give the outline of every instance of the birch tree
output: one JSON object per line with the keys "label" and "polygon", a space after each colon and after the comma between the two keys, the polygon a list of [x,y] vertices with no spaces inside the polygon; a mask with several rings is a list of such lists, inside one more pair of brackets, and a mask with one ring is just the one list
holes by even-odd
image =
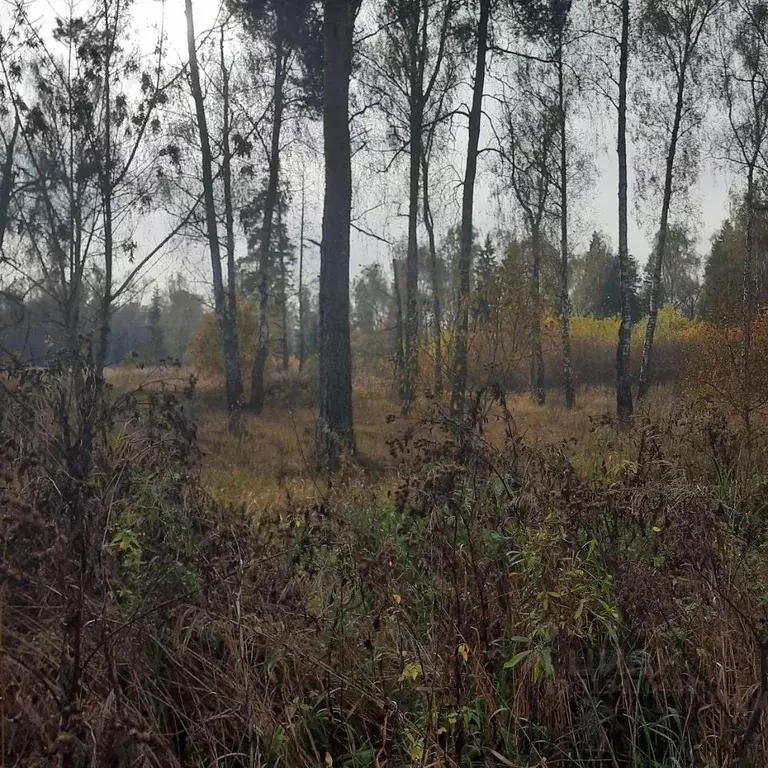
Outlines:
{"label": "birch tree", "polygon": [[[426,136],[431,126],[441,119],[446,90],[452,86],[451,43],[452,26],[457,13],[457,0],[386,0],[380,12],[380,19],[384,32],[376,59],[368,63],[373,72],[369,87],[379,100],[395,142],[394,153],[406,152],[408,159],[408,224],[406,270],[406,304],[404,334],[404,365],[401,392],[405,412],[414,398],[418,369],[417,353],[419,305],[419,253],[418,234],[420,203],[420,185],[423,181]],[[424,218],[428,231],[433,224],[431,214],[424,209]],[[432,227],[431,241],[434,246],[434,231]]]}
{"label": "birch tree", "polygon": [[[706,95],[702,86],[702,70],[706,55],[705,32],[722,0],[646,0],[642,8],[639,31],[646,74],[642,106],[641,132],[650,150],[643,158],[645,177],[651,193],[660,192],[661,200],[658,231],[651,263],[649,290],[649,312],[640,367],[638,399],[643,399],[648,393],[650,379],[653,344],[661,293],[662,278],[668,238],[673,197],[695,179],[697,132],[705,111]],[[664,156],[663,181],[659,190],[655,189],[656,169],[653,160],[657,156]]]}
{"label": "birch tree", "polygon": [[209,132],[197,54],[197,45],[195,33],[192,0],[185,0],[185,7],[187,31],[187,50],[189,58],[189,83],[195,106],[196,126],[200,141],[200,154],[206,230],[212,270],[215,314],[222,340],[224,360],[226,397],[230,428],[235,431],[240,430],[243,392],[239,364],[239,349],[236,320],[233,308],[228,307],[224,283],[214,188],[213,165]]}
{"label": "birch tree", "polygon": [[472,87],[472,99],[468,122],[467,148],[462,193],[460,240],[460,248],[458,266],[458,318],[456,326],[451,403],[451,413],[456,418],[463,417],[468,373],[468,347],[473,235],[474,199],[485,81],[489,41],[489,30],[492,0],[479,0],[479,8],[474,37],[475,47],[474,77]]}
{"label": "birch tree", "polygon": [[741,290],[740,410],[747,441],[751,443],[753,399],[752,347],[753,325],[756,311],[755,231],[759,212],[765,205],[768,159],[768,4],[761,0],[737,0],[724,11],[722,21],[720,94],[727,114],[728,136],[726,140],[726,156],[742,176],[744,188],[744,239]]}

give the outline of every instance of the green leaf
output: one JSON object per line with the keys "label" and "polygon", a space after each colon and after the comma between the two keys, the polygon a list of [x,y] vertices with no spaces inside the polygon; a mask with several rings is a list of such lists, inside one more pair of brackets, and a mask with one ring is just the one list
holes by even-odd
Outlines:
{"label": "green leaf", "polygon": [[522,651],[516,654],[504,664],[504,669],[511,669],[517,666],[526,658],[533,652],[529,648],[529,650]]}
{"label": "green leaf", "polygon": [[417,661],[413,661],[405,666],[400,676],[400,681],[409,680],[415,682],[422,674],[422,669],[421,662]]}

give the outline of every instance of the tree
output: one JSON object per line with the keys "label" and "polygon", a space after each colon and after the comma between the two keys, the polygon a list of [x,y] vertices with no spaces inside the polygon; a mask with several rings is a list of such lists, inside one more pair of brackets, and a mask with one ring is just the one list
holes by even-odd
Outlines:
{"label": "tree", "polygon": [[290,348],[289,343],[289,327],[288,318],[290,283],[291,279],[292,267],[295,262],[293,246],[288,236],[283,217],[284,202],[279,198],[277,208],[277,245],[276,249],[278,269],[276,277],[277,287],[276,294],[278,298],[281,335],[281,345],[282,367],[285,372],[289,369]]}
{"label": "tree", "polygon": [[627,84],[630,47],[630,9],[629,0],[621,0],[621,34],[619,60],[618,133],[617,145],[619,174],[618,191],[619,237],[619,262],[621,293],[621,319],[617,350],[617,411],[620,419],[627,419],[633,413],[633,406],[630,382],[630,359],[632,326],[630,260],[628,244],[628,200],[626,126],[627,102]]}
{"label": "tree", "polygon": [[497,271],[498,265],[496,255],[496,248],[489,233],[482,247],[478,251],[474,266],[475,289],[476,299],[474,313],[475,317],[480,325],[486,324],[490,321],[493,310],[492,301],[493,283],[497,277]]}
{"label": "tree", "polygon": [[[742,200],[734,203],[732,218],[726,219],[712,238],[710,251],[706,259],[697,312],[705,320],[725,326],[739,327],[742,317],[742,305],[746,212]],[[765,210],[756,211],[754,226],[755,311],[762,312],[768,305],[768,260],[765,255],[768,251],[768,217]]]}
{"label": "tree", "polygon": [[219,235],[213,185],[212,156],[203,94],[197,57],[192,0],[185,0],[185,5],[191,93],[195,104],[197,129],[200,140],[200,153],[201,157],[206,229],[212,269],[215,313],[223,345],[226,395],[230,429],[237,432],[241,427],[242,384],[240,374],[236,313],[228,309],[222,271]]}
{"label": "tree", "polygon": [[566,48],[569,44],[572,0],[543,0],[520,5],[519,11],[527,36],[546,45],[542,59],[554,67],[556,79],[553,102],[549,109],[556,111],[558,131],[558,146],[557,159],[552,175],[552,183],[558,193],[558,200],[555,204],[558,210],[560,229],[559,306],[561,325],[561,341],[565,403],[570,409],[575,403],[571,357],[569,281],[568,182],[569,171],[568,118],[569,87],[566,74]]}
{"label": "tree", "polygon": [[156,287],[153,292],[149,309],[147,316],[147,326],[149,331],[150,351],[152,362],[157,363],[164,357],[164,348],[162,326],[162,299],[159,289]]}
{"label": "tree", "polygon": [[[267,45],[272,77],[270,106],[272,111],[269,142],[265,146],[268,173],[265,188],[258,202],[258,214],[260,225],[254,249],[257,253],[258,265],[259,327],[258,346],[251,374],[250,408],[260,414],[264,404],[264,376],[269,350],[269,296],[270,274],[274,260],[271,255],[275,214],[280,202],[280,181],[282,142],[286,113],[292,106],[289,90],[291,84],[297,86],[298,92],[293,100],[294,105],[315,106],[313,99],[319,62],[316,51],[319,29],[313,0],[230,0],[230,4],[244,20],[253,38]],[[295,75],[291,81],[292,67]],[[283,328],[283,339],[287,335]]]}
{"label": "tree", "polygon": [[[657,289],[657,303],[659,307],[670,305],[689,317],[694,316],[699,289],[698,271],[700,264],[700,259],[696,251],[694,243],[686,230],[681,227],[670,227],[667,234],[664,261]],[[643,307],[650,307],[653,284],[655,280],[654,271],[655,267],[654,256],[658,248],[658,242],[645,267]]]}
{"label": "tree", "polygon": [[306,217],[306,187],[304,175],[302,175],[300,219],[299,246],[298,277],[298,288],[297,292],[298,306],[298,358],[299,370],[303,369],[306,357],[305,299],[304,282],[305,225]]}
{"label": "tree", "polygon": [[203,301],[201,297],[193,292],[182,274],[178,273],[169,280],[166,299],[160,319],[160,328],[166,353],[170,358],[181,361],[187,356],[187,350],[194,331],[200,323],[203,317]]}
{"label": "tree", "polygon": [[438,155],[438,143],[445,125],[444,115],[450,114],[451,96],[456,85],[459,68],[459,56],[455,52],[445,58],[444,74],[436,86],[436,102],[432,119],[427,122],[421,145],[422,216],[427,235],[429,261],[428,266],[429,282],[432,301],[431,314],[431,326],[434,355],[434,392],[440,394],[443,390],[443,359],[442,336],[444,307],[443,300],[444,293],[441,286],[441,262],[438,252],[432,201],[431,173],[435,159]]}
{"label": "tree", "polygon": [[388,289],[386,277],[379,263],[364,266],[359,276],[355,281],[353,289],[354,301],[354,323],[356,328],[364,334],[370,334],[387,329],[390,321],[392,299]]}
{"label": "tree", "polygon": [[[11,197],[13,191],[14,159],[20,124],[19,119],[14,116],[13,127],[9,137],[5,130],[0,129],[0,135],[3,145],[2,165],[0,171],[0,255],[2,254],[5,235],[9,222],[9,213]],[[0,97],[2,99],[5,89],[0,82]],[[0,45],[0,55],[2,55],[2,49]]]}
{"label": "tree", "polygon": [[459,264],[458,321],[456,325],[455,346],[451,402],[451,411],[455,418],[464,414],[464,405],[467,382],[468,364],[467,355],[472,262],[474,193],[477,165],[488,46],[491,0],[479,0],[479,14],[475,33],[476,51],[472,102],[469,114],[468,138],[462,196]]}
{"label": "tree", "polygon": [[320,407],[316,435],[317,458],[333,470],[339,467],[342,449],[355,450],[352,405],[352,361],[351,356],[349,274],[352,185],[351,172],[351,146],[349,122],[349,90],[352,62],[354,25],[361,0],[324,0],[324,86],[323,119],[325,178],[319,297],[320,327]]}
{"label": "tree", "polygon": [[[618,258],[602,233],[596,231],[592,234],[588,251],[573,262],[573,304],[578,314],[603,318],[620,316],[622,307],[622,287]],[[640,303],[637,295],[638,269],[636,261],[630,257],[628,265],[629,280],[631,292],[630,307],[633,322],[640,318]]]}
{"label": "tree", "polygon": [[531,305],[533,313],[531,343],[531,388],[539,405],[543,405],[546,398],[545,376],[541,336],[542,303],[541,298],[541,276],[545,226],[553,192],[553,181],[557,160],[557,135],[559,124],[557,106],[549,101],[546,86],[541,87],[541,65],[524,59],[516,71],[516,85],[519,101],[504,100],[504,135],[500,152],[508,167],[508,182],[523,213],[523,218],[531,249]]}
{"label": "tree", "polygon": [[765,74],[768,69],[768,4],[760,0],[738,0],[734,3],[735,19],[725,28],[729,33],[722,42],[722,72],[720,86],[721,97],[727,111],[728,125],[730,130],[726,148],[728,159],[745,175],[743,268],[741,284],[741,306],[740,316],[742,337],[740,357],[741,413],[748,444],[751,440],[751,417],[753,392],[752,379],[752,326],[756,311],[755,235],[758,213],[764,206],[762,199],[765,194],[768,140],[768,81]]}
{"label": "tree", "polygon": [[705,57],[701,49],[704,30],[722,0],[645,0],[640,21],[640,35],[649,76],[647,108],[642,124],[654,152],[660,150],[665,154],[664,180],[661,195],[660,222],[649,274],[649,312],[640,367],[638,399],[643,399],[648,393],[652,350],[658,310],[662,303],[662,282],[669,230],[669,215],[676,184],[684,184],[694,172],[692,145],[696,138],[694,131],[702,119],[704,96],[701,88],[696,88],[698,74]]}
{"label": "tree", "polygon": [[569,259],[568,177],[569,173],[568,150],[568,122],[567,99],[565,79],[565,55],[566,33],[570,23],[571,0],[555,0],[551,7],[550,25],[553,35],[555,64],[557,72],[557,90],[559,137],[560,141],[559,165],[560,219],[560,306],[564,396],[566,408],[571,408],[575,405],[570,336]]}
{"label": "tree", "polygon": [[404,378],[401,389],[404,413],[414,399],[418,367],[416,349],[419,311],[418,298],[419,268],[418,221],[426,126],[440,119],[446,86],[450,87],[451,77],[445,78],[444,65],[446,61],[452,22],[457,8],[456,0],[385,0],[380,14],[384,37],[380,64],[374,65],[378,81],[371,86],[379,98],[394,135],[397,153],[407,146],[408,160],[408,223],[406,273],[406,314],[404,332]]}

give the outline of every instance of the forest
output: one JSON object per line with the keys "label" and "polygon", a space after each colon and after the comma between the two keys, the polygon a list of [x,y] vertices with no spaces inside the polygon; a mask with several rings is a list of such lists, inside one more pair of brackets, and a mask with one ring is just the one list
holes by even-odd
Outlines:
{"label": "forest", "polygon": [[768,1],[759,0],[0,0],[0,766],[58,768],[474,768],[683,768],[762,768],[768,759]]}

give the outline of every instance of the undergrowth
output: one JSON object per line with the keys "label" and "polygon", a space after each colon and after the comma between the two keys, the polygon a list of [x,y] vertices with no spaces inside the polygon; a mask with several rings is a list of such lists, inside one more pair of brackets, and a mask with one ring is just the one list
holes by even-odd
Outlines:
{"label": "undergrowth", "polygon": [[[433,410],[389,445],[397,477],[392,490],[368,487],[353,469],[318,481],[313,499],[288,501],[281,512],[263,516],[217,504],[200,487],[194,432],[184,420],[184,392],[140,391],[113,397],[85,374],[15,371],[0,392],[2,499],[0,514],[2,757],[7,766],[380,766],[589,766],[644,767],[764,765],[768,741],[762,725],[768,678],[766,482],[762,473],[740,471],[736,437],[716,414],[671,413],[663,422],[640,421],[623,437],[633,448],[633,459],[594,465],[588,474],[573,467],[570,445],[536,447],[520,435],[504,404],[490,408],[494,393],[478,393],[469,421],[457,424]],[[485,440],[489,418],[501,419],[505,440]]]}

